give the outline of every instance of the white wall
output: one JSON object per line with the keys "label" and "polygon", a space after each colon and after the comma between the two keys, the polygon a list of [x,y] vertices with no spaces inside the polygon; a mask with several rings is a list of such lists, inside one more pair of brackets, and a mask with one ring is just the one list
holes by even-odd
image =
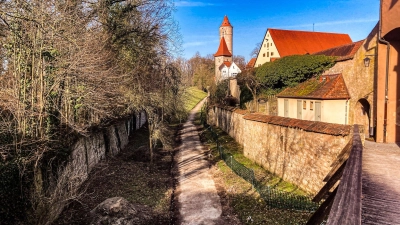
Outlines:
{"label": "white wall", "polygon": [[278,58],[280,57],[279,53],[271,36],[270,35],[269,31],[267,31],[267,32],[263,39],[259,54],[258,55],[255,65],[255,67],[257,67],[267,62],[271,62],[271,58]]}
{"label": "white wall", "polygon": [[348,124],[348,116],[349,112],[348,101],[346,100],[324,100],[323,102],[321,112],[322,110],[322,121],[325,122],[341,124]]}
{"label": "white wall", "polygon": [[[303,99],[299,99],[285,98],[288,99],[289,113],[289,118],[297,118],[297,100],[301,100],[302,102],[301,106],[302,110],[302,119],[305,120],[315,121],[315,102],[321,102],[321,122],[324,122],[340,124],[348,124],[348,117],[349,113],[348,100],[325,100]],[[278,116],[284,117],[284,98],[278,98]],[[313,102],[313,110],[310,109],[310,102]],[[306,109],[303,108],[303,102],[306,101]]]}

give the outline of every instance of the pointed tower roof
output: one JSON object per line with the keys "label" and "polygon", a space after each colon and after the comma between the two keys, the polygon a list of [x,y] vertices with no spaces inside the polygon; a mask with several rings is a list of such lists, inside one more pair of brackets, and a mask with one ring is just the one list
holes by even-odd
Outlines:
{"label": "pointed tower roof", "polygon": [[223,23],[222,21],[221,27],[228,26],[232,27],[227,16],[225,14],[224,18]]}
{"label": "pointed tower roof", "polygon": [[215,57],[220,56],[228,56],[228,57],[232,56],[231,52],[229,51],[224,37],[222,37],[220,43],[218,50],[214,55]]}

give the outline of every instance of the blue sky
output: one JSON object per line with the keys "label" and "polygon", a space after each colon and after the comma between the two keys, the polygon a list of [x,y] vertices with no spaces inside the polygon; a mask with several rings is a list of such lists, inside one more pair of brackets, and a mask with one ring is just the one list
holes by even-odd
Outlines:
{"label": "blue sky", "polygon": [[250,59],[250,53],[255,47],[257,43],[261,42],[268,27],[269,28],[312,31],[314,26],[314,31],[341,33],[348,33],[354,42],[366,38],[378,21],[379,17],[379,0],[275,0],[271,1],[267,0],[247,0],[243,1],[237,0],[223,0],[219,1],[211,0],[175,0],[176,10],[174,16],[179,25],[183,41],[183,48],[182,57],[189,59],[198,51],[203,56],[210,54],[214,54],[217,50],[219,43],[219,26],[221,25],[224,15],[227,15],[234,29],[233,42],[233,50],[235,55],[241,55],[245,57],[247,61]]}

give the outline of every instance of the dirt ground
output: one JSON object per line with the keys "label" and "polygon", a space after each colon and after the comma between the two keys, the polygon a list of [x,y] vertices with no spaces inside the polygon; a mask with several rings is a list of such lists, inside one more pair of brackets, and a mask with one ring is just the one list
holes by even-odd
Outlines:
{"label": "dirt ground", "polygon": [[89,178],[82,187],[82,194],[72,201],[68,207],[54,224],[56,225],[77,224],[90,224],[89,212],[105,199],[118,196],[123,197],[132,202],[138,204],[150,206],[152,210],[152,219],[151,224],[158,225],[173,224],[173,214],[171,211],[171,201],[173,193],[174,181],[171,175],[171,168],[173,164],[173,152],[162,151],[158,150],[155,155],[155,166],[151,169],[148,159],[148,149],[145,144],[148,136],[145,128],[143,128],[131,136],[129,146],[121,151],[119,155],[101,162],[90,174]]}
{"label": "dirt ground", "polygon": [[[148,151],[147,144],[148,136],[146,128],[142,128],[134,133],[131,138],[127,148],[123,149],[118,156],[103,161],[96,166],[91,172],[89,178],[82,186],[81,195],[72,200],[68,207],[63,211],[58,220],[52,224],[56,225],[79,224],[90,224],[91,221],[89,212],[105,199],[118,196],[123,197],[134,203],[148,206],[152,209],[153,225],[170,225],[181,224],[178,222],[180,205],[176,201],[174,190],[176,181],[172,169],[176,163],[172,161],[177,150],[171,151],[167,151],[157,150],[155,156],[155,166],[151,169],[148,157]],[[222,212],[220,216],[218,224],[225,225],[237,225],[241,224],[237,217],[230,206],[225,194],[226,192],[220,184],[221,180],[217,180],[216,185],[217,191],[220,198]],[[177,146],[181,145],[181,141],[178,135],[175,140]],[[210,169],[213,177],[216,179],[214,171],[214,166]],[[148,221],[142,224],[149,224]]]}

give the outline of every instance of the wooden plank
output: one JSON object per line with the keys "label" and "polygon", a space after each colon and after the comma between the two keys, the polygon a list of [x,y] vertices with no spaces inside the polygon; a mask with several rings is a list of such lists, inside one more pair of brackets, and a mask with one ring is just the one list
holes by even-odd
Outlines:
{"label": "wooden plank", "polygon": [[332,162],[331,167],[333,167],[337,164],[342,164],[340,163],[346,160],[347,160],[351,152],[353,141],[352,137],[349,141],[339,154],[334,162]]}
{"label": "wooden plank", "polygon": [[347,159],[340,164],[338,164],[330,170],[330,171],[326,176],[323,181],[326,182],[328,182],[339,170],[343,170],[344,168],[345,163],[346,165]]}
{"label": "wooden plank", "polygon": [[306,225],[312,225],[321,224],[329,213],[333,204],[333,201],[335,197],[337,192],[337,188],[335,188],[335,189],[329,196],[320,206],[317,210],[311,217],[308,221]]}
{"label": "wooden plank", "polygon": [[338,187],[338,190],[331,209],[328,220],[327,225],[361,225],[361,202],[362,180],[362,145],[359,133],[358,125],[354,125],[353,142],[353,147],[349,158],[346,164],[344,172],[340,183]]}
{"label": "wooden plank", "polygon": [[312,201],[316,202],[320,202],[327,194],[337,182],[342,177],[343,173],[346,163],[343,163],[342,165],[336,172],[327,182],[321,189],[318,193],[313,199]]}

